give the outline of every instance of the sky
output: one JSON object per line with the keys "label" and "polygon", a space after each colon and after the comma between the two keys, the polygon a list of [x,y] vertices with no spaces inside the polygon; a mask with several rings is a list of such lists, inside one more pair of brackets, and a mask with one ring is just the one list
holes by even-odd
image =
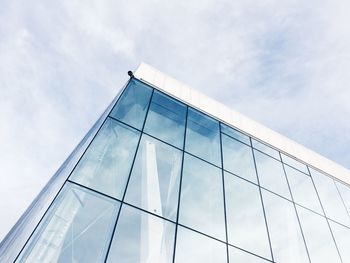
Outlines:
{"label": "sky", "polygon": [[103,0],[22,1],[0,0],[0,212],[0,240],[4,237],[30,203],[86,133],[128,79],[127,70],[134,69],[143,61],[184,82],[213,98],[350,169],[350,156],[348,149],[350,142],[350,30],[349,1],[301,0],[224,1],[212,0],[190,1],[186,0],[166,1],[121,1]]}

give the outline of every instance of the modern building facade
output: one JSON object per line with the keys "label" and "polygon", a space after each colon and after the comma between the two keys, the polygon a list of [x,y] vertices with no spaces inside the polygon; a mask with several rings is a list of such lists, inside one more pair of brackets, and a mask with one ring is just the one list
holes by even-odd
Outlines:
{"label": "modern building facade", "polygon": [[90,131],[34,201],[0,245],[0,262],[198,262],[202,263],[239,262],[268,262],[295,263],[350,262],[350,171],[224,106],[149,66],[143,63]]}

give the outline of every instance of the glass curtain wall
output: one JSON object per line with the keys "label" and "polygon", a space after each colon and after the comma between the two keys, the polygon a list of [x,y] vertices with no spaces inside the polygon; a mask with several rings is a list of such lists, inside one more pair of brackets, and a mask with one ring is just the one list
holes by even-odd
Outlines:
{"label": "glass curtain wall", "polygon": [[204,263],[229,262],[279,262],[283,263],[300,262],[350,262],[348,245],[350,238],[350,187],[315,169],[311,169],[303,163],[231,127],[156,90],[136,79],[131,80],[92,142],[79,161],[55,199],[17,257],[16,262],[196,262]]}

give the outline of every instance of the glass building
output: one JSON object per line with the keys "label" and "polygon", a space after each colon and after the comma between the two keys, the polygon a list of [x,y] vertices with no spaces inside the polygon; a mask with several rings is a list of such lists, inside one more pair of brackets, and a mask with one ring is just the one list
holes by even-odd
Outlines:
{"label": "glass building", "polygon": [[226,107],[147,65],[141,65],[122,90],[15,225],[0,245],[0,262],[147,262],[151,263],[182,262],[218,263],[222,262],[255,263],[273,262],[290,263],[350,262],[350,172],[338,165]]}

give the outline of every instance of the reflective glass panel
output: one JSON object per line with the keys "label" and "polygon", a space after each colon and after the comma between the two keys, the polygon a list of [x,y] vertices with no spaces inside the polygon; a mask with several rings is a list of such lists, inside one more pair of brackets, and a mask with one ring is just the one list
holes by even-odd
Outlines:
{"label": "reflective glass panel", "polygon": [[336,183],[337,187],[344,202],[347,209],[348,213],[350,213],[350,187],[341,183],[337,182]]}
{"label": "reflective glass panel", "polygon": [[315,211],[321,214],[323,214],[321,206],[311,178],[311,177],[297,170],[292,168],[285,165],[285,169],[288,179],[293,197],[295,202],[305,207]]}
{"label": "reflective glass panel", "polygon": [[336,221],[344,224],[350,227],[350,219],[333,180],[333,179],[321,173],[311,169],[311,173],[322,204],[325,211],[326,216]]}
{"label": "reflective glass panel", "polygon": [[254,161],[251,147],[248,146],[236,140],[229,137],[222,133],[223,160],[224,169],[237,175],[253,182],[257,183],[256,171],[255,170]]}
{"label": "reflective glass panel", "polygon": [[241,263],[266,263],[271,261],[264,260],[264,259],[238,249],[231,246],[229,246],[229,262],[231,262],[236,263],[234,262]]}
{"label": "reflective glass panel", "polygon": [[139,132],[129,127],[109,118],[108,118],[96,137],[85,153],[70,177],[71,180],[109,195],[120,199],[122,198],[131,167],[133,158],[135,154],[136,149],[140,134]]}
{"label": "reflective glass panel", "polygon": [[42,221],[32,236],[16,262],[60,262],[64,263],[69,262],[103,262],[111,235],[117,212],[119,208],[119,203],[75,185],[67,183],[61,191],[50,208]]}
{"label": "reflective glass panel", "polygon": [[143,125],[146,113],[152,92],[152,89],[146,85],[136,80],[132,79],[129,83],[116,105],[110,114],[111,116],[140,130],[141,130]]}
{"label": "reflective glass panel", "polygon": [[300,263],[309,261],[305,245],[295,210],[293,203],[277,196],[267,191],[262,190],[265,210],[273,252],[275,262],[293,263],[296,262]]}
{"label": "reflective glass panel", "polygon": [[259,150],[279,160],[280,160],[279,152],[276,150],[254,139],[252,139],[252,144],[254,148]]}
{"label": "reflective glass panel", "polygon": [[290,193],[287,182],[283,167],[281,162],[274,159],[269,156],[258,151],[254,150],[255,159],[259,178],[260,185],[265,188],[282,196],[290,199]]}
{"label": "reflective glass panel", "polygon": [[309,174],[308,170],[305,164],[302,163],[282,153],[281,152],[282,160],[283,162],[307,174]]}
{"label": "reflective glass panel", "polygon": [[246,135],[226,125],[222,123],[221,124],[221,132],[224,133],[229,136],[247,144],[250,145],[250,138]]}
{"label": "reflective glass panel", "polygon": [[219,123],[215,120],[193,109],[189,108],[188,113],[187,127],[186,136],[186,145],[185,150],[195,155],[216,165],[221,167],[221,159],[219,127]]}
{"label": "reflective glass panel", "polygon": [[[269,259],[271,258],[270,249],[266,227],[261,199],[258,187],[246,181],[228,173],[225,173],[225,193],[228,239],[229,243]],[[257,240],[260,242],[252,242],[252,240]]]}
{"label": "reflective glass panel", "polygon": [[341,255],[343,262],[350,262],[350,251],[349,247],[350,243],[350,229],[339,224],[329,221],[333,234],[337,244],[337,246]]}
{"label": "reflective glass panel", "polygon": [[304,235],[310,258],[312,262],[322,263],[337,262],[337,263],[341,262],[334,242],[329,228],[325,218],[299,206],[297,206],[297,210]]}
{"label": "reflective glass panel", "polygon": [[185,105],[174,100],[167,96],[162,94],[155,90],[153,95],[144,130],[146,132],[179,148],[183,149],[183,144],[185,127],[186,109]]}
{"label": "reflective glass panel", "polygon": [[178,263],[226,263],[227,261],[226,245],[225,244],[203,235],[187,229],[180,226],[178,227],[177,236],[175,262]]}
{"label": "reflective glass panel", "polygon": [[146,135],[143,135],[140,144],[126,194],[125,201],[129,203],[164,217],[175,221],[176,219],[178,199],[180,172],[181,174],[182,152],[173,147],[161,142]]}
{"label": "reflective glass panel", "polygon": [[179,223],[224,241],[226,240],[224,214],[223,192],[222,175],[221,170],[199,159],[186,154],[185,155],[182,181],[181,198],[179,219]]}
{"label": "reflective glass panel", "polygon": [[123,262],[127,263],[132,262],[151,262],[168,263],[172,262],[175,236],[175,224],[164,220],[158,217],[149,214],[140,210],[124,205],[123,205],[120,216],[118,220],[117,225],[108,257],[107,262]]}

